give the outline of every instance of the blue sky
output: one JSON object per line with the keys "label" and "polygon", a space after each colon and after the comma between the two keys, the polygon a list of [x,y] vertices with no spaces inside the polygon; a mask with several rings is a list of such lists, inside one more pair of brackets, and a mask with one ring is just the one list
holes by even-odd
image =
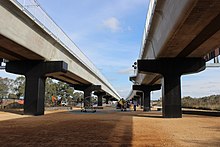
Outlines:
{"label": "blue sky", "polygon": [[128,81],[129,77],[133,72],[131,66],[138,57],[141,43],[148,5],[148,0],[113,0],[109,1],[105,0],[82,0],[84,1],[68,0],[63,1],[57,0],[38,0],[41,5],[54,20],[68,35],[96,66],[118,92],[123,97],[127,96],[131,87],[130,81]]}
{"label": "blue sky", "polygon": [[[133,73],[131,66],[138,58],[140,49],[149,0],[72,0],[37,0],[43,8],[73,41],[95,65],[102,73],[122,97],[127,97],[131,89],[131,83],[128,79]],[[220,81],[218,77],[219,68],[212,68],[198,74],[182,77],[182,95],[185,96],[189,95],[195,97],[196,97],[220,93]],[[157,100],[160,96],[162,92],[157,91],[152,93],[152,97]],[[13,78],[13,75],[9,75],[2,71],[0,76]]]}

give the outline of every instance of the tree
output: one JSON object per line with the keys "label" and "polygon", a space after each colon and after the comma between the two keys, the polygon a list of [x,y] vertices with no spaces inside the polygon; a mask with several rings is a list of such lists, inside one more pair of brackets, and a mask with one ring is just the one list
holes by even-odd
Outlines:
{"label": "tree", "polygon": [[20,76],[16,78],[14,82],[14,89],[15,93],[19,99],[21,96],[24,96],[25,88],[25,77],[24,76]]}
{"label": "tree", "polygon": [[200,98],[192,98],[188,96],[189,97],[184,97],[182,100],[182,107],[195,108],[204,109],[219,110],[220,110],[220,95],[210,95],[212,96],[208,96]]}
{"label": "tree", "polygon": [[48,104],[52,104],[52,96],[55,96],[56,98],[57,94],[57,87],[56,89],[57,86],[55,82],[50,78],[48,78],[46,79],[45,88],[45,103]]}
{"label": "tree", "polygon": [[46,82],[45,99],[46,104],[52,104],[52,96],[55,96],[58,100],[58,104],[61,103],[62,100],[70,102],[73,97],[73,94],[74,90],[69,84],[59,81],[58,82],[50,78],[47,78]]}
{"label": "tree", "polygon": [[74,92],[73,97],[73,101],[74,101],[78,103],[82,101],[83,101],[83,95],[85,95],[81,92]]}
{"label": "tree", "polygon": [[73,97],[74,88],[70,87],[70,85],[66,83],[62,82],[59,81],[57,84],[57,92],[59,93],[57,93],[59,97],[60,97],[64,100],[66,100],[66,98],[71,97],[69,96]]}
{"label": "tree", "polygon": [[0,76],[0,98],[6,98],[8,96],[9,92],[13,91],[12,90],[12,88],[11,90],[13,80],[11,79],[5,78],[1,78]]}

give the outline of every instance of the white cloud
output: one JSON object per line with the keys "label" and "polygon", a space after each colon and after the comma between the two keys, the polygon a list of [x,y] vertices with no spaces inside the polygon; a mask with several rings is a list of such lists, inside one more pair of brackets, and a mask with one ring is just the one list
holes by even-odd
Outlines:
{"label": "white cloud", "polygon": [[117,88],[117,93],[118,91],[119,95],[123,97],[123,98],[127,98],[127,97],[129,94],[131,90],[132,89],[128,87],[126,88]]}
{"label": "white cloud", "polygon": [[118,74],[129,75],[133,74],[134,73],[134,69],[132,68],[127,68],[125,69],[124,69],[117,71]]}
{"label": "white cloud", "polygon": [[121,30],[120,23],[118,19],[114,17],[111,17],[103,21],[103,25],[107,28],[111,30],[112,32],[116,32],[120,30]]}
{"label": "white cloud", "polygon": [[182,91],[182,97],[186,96],[197,97],[201,97],[210,95],[219,94],[220,92],[220,88],[219,90],[220,85],[220,81],[213,82],[207,81],[206,80],[208,79],[200,79],[197,81],[191,81],[193,82],[186,81],[184,82],[183,80]]}
{"label": "white cloud", "polygon": [[217,94],[220,94],[220,88],[219,90],[220,84],[220,80],[218,77],[220,69],[218,68],[208,68],[202,72],[190,75],[184,76],[182,78],[182,96],[200,97]]}

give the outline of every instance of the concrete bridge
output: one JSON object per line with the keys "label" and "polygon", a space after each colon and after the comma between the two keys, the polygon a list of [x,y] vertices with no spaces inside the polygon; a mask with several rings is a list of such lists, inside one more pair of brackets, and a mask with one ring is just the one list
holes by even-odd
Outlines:
{"label": "concrete bridge", "polygon": [[[132,98],[135,94],[136,90],[143,91],[144,95],[144,101],[150,101],[150,97],[149,93],[154,90],[158,90],[162,87],[157,84],[162,84],[163,115],[163,116],[169,118],[177,118],[182,117],[181,106],[181,90],[180,77],[184,74],[199,72],[205,69],[205,61],[213,58],[219,54],[220,40],[220,1],[216,0],[150,0],[149,10],[147,16],[140,55],[135,66],[137,69],[137,74],[129,79],[134,83],[134,85],[131,93],[128,98]],[[150,107],[148,103],[144,103],[144,110],[148,111]],[[211,53],[216,52],[217,49],[218,54],[210,56],[206,57]]]}
{"label": "concrete bridge", "polygon": [[[25,75],[26,79],[25,95],[24,112],[25,114],[40,115],[44,114],[44,101],[45,81],[46,77],[50,77],[56,79],[66,82],[72,85],[75,89],[84,91],[84,97],[89,97],[94,90],[99,98],[99,105],[101,105],[101,100],[103,96],[108,99],[120,99],[119,95],[111,85],[92,63],[69,38],[37,4],[32,0],[29,4],[27,0],[25,4],[20,0],[4,0],[0,2],[0,58],[8,60],[6,64],[6,71],[17,74]],[[36,6],[37,9],[34,10],[28,7]]]}

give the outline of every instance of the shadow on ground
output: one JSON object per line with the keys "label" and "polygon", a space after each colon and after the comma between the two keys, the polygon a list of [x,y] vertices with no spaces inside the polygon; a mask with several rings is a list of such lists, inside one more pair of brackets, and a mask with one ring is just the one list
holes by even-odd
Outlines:
{"label": "shadow on ground", "polygon": [[54,145],[59,146],[74,146],[72,145],[81,146],[131,146],[132,136],[132,116],[128,116],[121,114],[107,114],[93,115],[95,114],[80,115],[68,112],[63,112],[61,113],[55,113],[49,114],[42,116],[38,116],[15,119],[0,122],[0,131],[1,129],[0,138],[1,138],[0,142],[1,146],[50,146]]}
{"label": "shadow on ground", "polygon": [[214,112],[204,111],[200,111],[192,110],[194,111],[188,110],[183,110],[183,114],[187,114],[198,115],[211,116],[216,117],[220,117],[220,112]]}
{"label": "shadow on ground", "polygon": [[5,112],[7,112],[15,114],[24,115],[23,109],[0,109],[0,111]]}

